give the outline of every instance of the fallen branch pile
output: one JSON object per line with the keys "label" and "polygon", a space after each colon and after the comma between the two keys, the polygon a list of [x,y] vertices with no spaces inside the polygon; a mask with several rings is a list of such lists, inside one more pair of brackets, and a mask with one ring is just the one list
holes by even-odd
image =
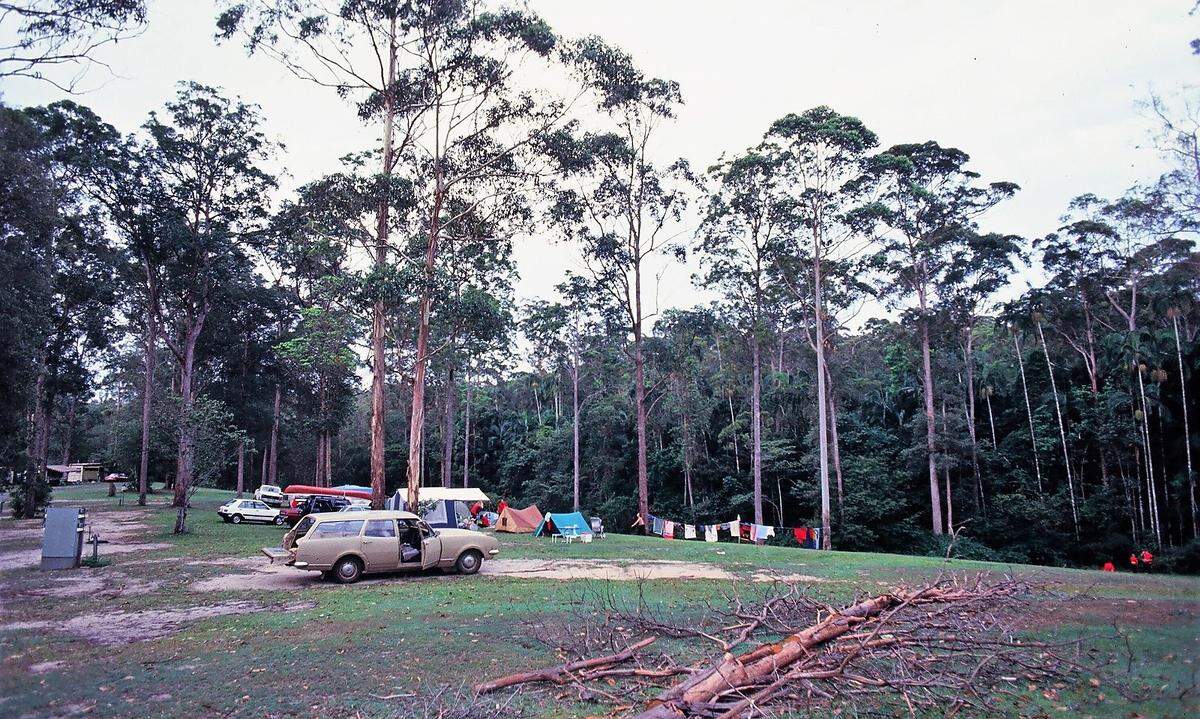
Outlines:
{"label": "fallen branch pile", "polygon": [[[643,600],[632,611],[607,596],[592,605],[591,626],[584,627],[577,616],[572,630],[591,650],[606,645],[620,650],[592,658],[580,658],[552,668],[511,675],[477,685],[477,694],[538,683],[573,686],[584,700],[600,694],[614,704],[617,712],[636,714],[639,719],[728,718],[757,715],[768,705],[775,709],[808,708],[821,703],[855,709],[912,713],[933,710],[940,714],[995,713],[997,701],[1019,703],[1043,685],[1095,677],[1077,641],[1058,644],[1022,642],[1015,635],[1013,618],[1022,614],[1032,588],[1011,580],[987,581],[982,575],[969,578],[949,578],[915,589],[900,588],[835,609],[804,594],[796,585],[779,584],[750,605],[734,594],[727,608],[712,607],[701,621],[674,621],[651,612]],[[696,640],[712,642],[721,653],[718,658],[678,662]],[[685,647],[651,656],[648,650],[659,637],[685,641]],[[764,635],[783,637],[733,653],[738,646]],[[636,703],[633,698],[649,689],[658,694],[646,704]],[[611,688],[619,678],[621,692],[597,688],[598,678]],[[662,682],[675,675],[687,676],[664,689]]]}

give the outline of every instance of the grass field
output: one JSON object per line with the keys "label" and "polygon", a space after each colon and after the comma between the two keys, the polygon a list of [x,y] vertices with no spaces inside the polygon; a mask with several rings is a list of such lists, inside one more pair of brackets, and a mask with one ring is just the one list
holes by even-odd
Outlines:
{"label": "grass field", "polygon": [[[313,581],[285,590],[237,589],[237,575],[253,573],[259,547],[277,545],[283,530],[274,526],[224,525],[212,511],[229,493],[207,490],[197,494],[187,536],[171,536],[174,514],[161,494],[144,510],[105,496],[105,487],[90,486],[56,490],[55,503],[81,503],[93,517],[120,521],[112,535],[144,549],[120,554],[101,544],[104,567],[47,574],[23,566],[0,570],[0,717],[100,716],[407,716],[427,711],[431,696],[455,706],[455,693],[482,679],[562,662],[562,655],[537,638],[589,609],[581,599],[588,592],[612,593],[620,600],[642,600],[663,616],[701,620],[702,606],[732,587],[750,593],[764,586],[742,580],[767,570],[809,577],[812,590],[834,603],[903,583],[916,584],[948,571],[1010,573],[1049,584],[1066,599],[1047,600],[1047,615],[1029,627],[1029,636],[1059,639],[1087,634],[1096,656],[1118,656],[1121,682],[1155,693],[1151,701],[1130,702],[1104,686],[1036,687],[1020,711],[1028,715],[1119,717],[1196,716],[1196,672],[1200,661],[1200,581],[1192,578],[1013,566],[891,555],[825,552],[721,543],[717,545],[615,535],[591,544],[560,545],[527,537],[502,535],[502,559],[603,559],[634,566],[663,559],[722,567],[736,580],[568,581],[503,576],[403,575],[346,587]],[[582,717],[609,714],[612,703],[541,691],[516,697],[505,710],[509,715]],[[40,541],[35,524],[0,520],[0,558],[36,551]],[[197,582],[233,574],[229,590],[197,591]],[[712,650],[667,641],[660,649],[685,655]]]}

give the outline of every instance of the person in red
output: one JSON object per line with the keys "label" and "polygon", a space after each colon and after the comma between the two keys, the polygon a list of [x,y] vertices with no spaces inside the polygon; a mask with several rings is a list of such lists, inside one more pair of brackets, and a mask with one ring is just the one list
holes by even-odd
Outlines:
{"label": "person in red", "polygon": [[1153,554],[1148,550],[1145,549],[1141,552],[1140,559],[1143,570],[1149,571],[1151,565],[1153,560]]}
{"label": "person in red", "polygon": [[1137,556],[1135,553],[1131,553],[1129,557],[1129,562],[1131,566],[1132,571],[1137,572],[1138,568],[1139,561]]}
{"label": "person in red", "polygon": [[1105,572],[1115,572],[1115,567],[1113,561],[1106,561],[1101,569]]}
{"label": "person in red", "polygon": [[497,514],[501,514],[508,506],[505,500],[501,499],[498,505],[496,510]]}

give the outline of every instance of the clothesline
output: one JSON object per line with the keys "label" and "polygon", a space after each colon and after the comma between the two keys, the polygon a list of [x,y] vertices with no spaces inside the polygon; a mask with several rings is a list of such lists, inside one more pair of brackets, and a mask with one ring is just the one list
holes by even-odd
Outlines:
{"label": "clothesline", "polygon": [[654,515],[648,515],[650,522],[648,529],[651,533],[667,539],[677,539],[677,530],[682,530],[683,539],[699,539],[702,535],[704,542],[719,542],[719,533],[723,531],[734,537],[751,541],[764,541],[773,537],[778,533],[791,533],[802,547],[816,549],[821,547],[819,528],[799,527],[780,527],[744,522],[739,518],[726,522],[714,524],[692,524],[677,522]]}

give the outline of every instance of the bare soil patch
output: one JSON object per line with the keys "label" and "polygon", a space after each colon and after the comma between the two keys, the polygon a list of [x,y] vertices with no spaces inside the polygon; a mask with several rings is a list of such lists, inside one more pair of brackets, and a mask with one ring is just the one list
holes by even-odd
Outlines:
{"label": "bare soil patch", "polygon": [[60,621],[40,621],[18,622],[0,625],[0,631],[11,630],[50,629],[70,634],[109,646],[116,646],[162,638],[181,630],[189,623],[217,617],[265,611],[293,611],[312,608],[316,604],[306,603],[278,606],[270,606],[250,601],[233,601],[203,606],[124,612],[100,612],[78,616]]}
{"label": "bare soil patch", "polygon": [[[480,572],[482,576],[534,579],[569,580],[592,579],[624,581],[675,579],[701,579],[725,581],[745,579],[718,566],[691,562],[659,560],[631,564],[608,560],[571,560],[497,559],[484,562]],[[192,591],[286,590],[291,589],[332,588],[338,585],[321,581],[320,575],[252,558],[188,563],[229,566],[253,571],[226,574],[198,581],[189,586]],[[758,571],[748,578],[755,582],[820,582],[825,580],[807,575]],[[436,577],[436,573],[382,575],[366,578],[363,583],[377,583],[399,579],[418,580]]]}
{"label": "bare soil patch", "polygon": [[[146,552],[169,548],[169,543],[138,541],[146,539],[152,531],[144,522],[146,514],[136,509],[89,513],[85,540],[94,532],[104,541],[99,550],[101,555]],[[0,571],[37,566],[40,562],[41,552],[40,547],[11,548],[6,551],[4,547],[20,540],[41,540],[43,533],[42,520],[21,520],[0,523],[0,562]],[[84,556],[90,555],[90,547],[85,545]]]}

